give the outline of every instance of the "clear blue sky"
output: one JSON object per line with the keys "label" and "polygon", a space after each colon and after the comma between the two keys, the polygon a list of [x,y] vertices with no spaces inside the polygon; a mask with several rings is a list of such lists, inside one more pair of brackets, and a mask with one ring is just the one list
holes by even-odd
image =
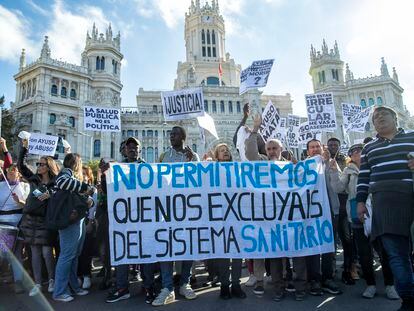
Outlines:
{"label": "clear blue sky", "polygon": [[[319,50],[324,37],[331,49],[334,39],[338,41],[342,60],[349,63],[355,77],[365,77],[380,72],[380,58],[384,56],[391,73],[394,65],[397,69],[400,83],[404,89],[404,104],[414,114],[414,38],[410,33],[414,27],[414,20],[411,15],[414,10],[414,2],[401,0],[353,0],[345,1],[323,0],[219,0],[220,8],[226,22],[226,49],[243,68],[258,59],[275,58],[275,64],[264,92],[268,94],[280,94],[291,93],[294,100],[294,112],[305,116],[303,95],[313,91],[309,73],[309,51],[311,43]],[[104,32],[107,23],[111,22],[114,32],[121,31],[121,49],[125,59],[121,74],[123,86],[122,99],[123,106],[134,106],[139,86],[145,89],[172,89],[178,61],[185,60],[184,31],[184,15],[191,0],[98,0],[94,1],[44,0],[0,0],[0,41],[2,45],[0,52],[0,95],[4,94],[7,102],[15,100],[15,86],[13,75],[17,73],[20,51],[25,47],[28,63],[38,58],[44,35],[49,35],[52,57],[79,64],[80,54],[84,47],[86,31],[95,21],[100,31]]]}

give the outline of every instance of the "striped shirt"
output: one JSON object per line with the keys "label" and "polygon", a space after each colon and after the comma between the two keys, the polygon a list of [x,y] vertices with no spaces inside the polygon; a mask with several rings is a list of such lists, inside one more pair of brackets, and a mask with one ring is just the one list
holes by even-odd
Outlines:
{"label": "striped shirt", "polygon": [[88,184],[82,182],[76,178],[75,177],[72,170],[68,168],[63,168],[59,174],[56,179],[56,187],[62,190],[67,190],[77,192],[82,192],[87,190],[88,186]]}
{"label": "striped shirt", "polygon": [[360,171],[358,179],[356,202],[365,202],[368,196],[370,186],[380,181],[398,180],[413,185],[413,173],[408,166],[408,153],[414,152],[414,132],[405,133],[403,129],[399,129],[398,133],[391,140],[377,136],[377,139],[367,144],[362,151],[361,156],[361,162]]}

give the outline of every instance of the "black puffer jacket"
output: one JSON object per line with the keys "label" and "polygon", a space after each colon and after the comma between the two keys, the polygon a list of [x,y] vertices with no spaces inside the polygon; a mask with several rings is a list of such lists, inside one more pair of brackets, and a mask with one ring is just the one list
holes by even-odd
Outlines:
{"label": "black puffer jacket", "polygon": [[26,243],[32,245],[51,245],[56,237],[57,232],[46,229],[45,216],[47,205],[47,201],[40,202],[33,194],[34,189],[41,189],[43,193],[46,189],[52,192],[54,185],[54,178],[46,185],[42,184],[40,176],[33,173],[26,163],[27,149],[22,146],[18,160],[18,168],[22,175],[30,185],[30,192],[26,202],[26,205],[23,210],[23,216],[21,220],[20,229],[22,232]]}

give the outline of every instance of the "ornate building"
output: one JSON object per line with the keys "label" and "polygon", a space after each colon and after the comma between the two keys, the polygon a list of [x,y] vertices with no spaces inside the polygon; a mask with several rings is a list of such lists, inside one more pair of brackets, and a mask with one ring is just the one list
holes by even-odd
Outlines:
{"label": "ornate building", "polygon": [[[253,110],[260,110],[271,100],[283,117],[292,112],[292,100],[290,94],[282,95],[265,95],[259,90],[251,90],[240,96],[239,90],[241,66],[235,62],[225,48],[225,25],[223,17],[220,13],[218,1],[214,0],[203,5],[198,1],[192,1],[188,11],[185,16],[185,22],[184,37],[186,49],[186,58],[184,62],[178,62],[177,71],[177,77],[174,82],[174,89],[203,86],[203,90],[205,109],[214,119],[219,137],[218,141],[206,133],[206,146],[201,141],[199,128],[196,120],[191,120],[180,122],[188,130],[187,141],[189,146],[202,155],[207,150],[211,150],[218,142],[224,142],[233,147],[232,138],[241,119],[243,106],[247,101],[253,106]],[[122,134],[123,138],[132,135],[137,136],[143,143],[143,157],[150,162],[156,160],[161,152],[169,146],[169,132],[176,123],[172,122],[165,123],[162,110],[161,95],[159,91],[146,91],[140,87],[137,97],[137,106],[123,109],[123,127]],[[219,65],[222,69],[222,75],[219,74]]]}
{"label": "ornate building", "polygon": [[[317,51],[311,45],[310,58],[311,64],[309,72],[312,78],[314,92],[333,92],[338,124],[343,124],[343,120],[341,103],[359,104],[364,108],[370,106],[378,106],[385,105],[391,107],[398,113],[399,125],[404,128],[409,129],[414,129],[414,120],[403,103],[402,94],[404,90],[399,84],[398,77],[395,67],[393,67],[392,76],[390,75],[386,64],[384,58],[381,59],[380,75],[371,75],[365,78],[355,78],[347,63],[344,70],[344,63],[341,59],[337,42],[335,41],[334,48],[329,50],[324,39],[321,51]],[[370,129],[367,133],[361,134],[352,132],[350,136],[352,144],[353,139],[362,138],[370,135],[375,136],[375,130],[371,123]],[[338,128],[335,133],[328,133],[328,136],[340,137],[344,141],[344,133],[342,128]]]}
{"label": "ornate building", "polygon": [[[122,88],[120,77],[122,55],[120,51],[120,34],[113,36],[111,25],[106,29],[106,34],[99,33],[97,28],[93,24],[92,33],[87,32],[85,48],[81,55],[81,65],[76,65],[57,60],[52,58],[47,35],[45,38],[40,57],[31,64],[26,65],[25,58],[25,53],[23,49],[20,59],[19,71],[14,77],[16,81],[16,99],[12,107],[16,123],[16,129],[49,134],[59,136],[67,140],[72,147],[72,151],[80,153],[85,160],[96,157],[116,157],[121,139],[120,133],[84,132],[83,115],[83,106],[115,107],[120,109],[121,103],[120,95]],[[58,152],[63,152],[62,147]]]}

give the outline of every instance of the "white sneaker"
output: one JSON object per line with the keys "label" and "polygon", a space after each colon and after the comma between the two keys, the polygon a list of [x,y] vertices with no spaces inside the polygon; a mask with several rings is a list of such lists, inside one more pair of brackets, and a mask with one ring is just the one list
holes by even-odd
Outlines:
{"label": "white sneaker", "polygon": [[41,284],[35,284],[34,286],[29,293],[29,296],[32,297],[39,294],[41,291],[41,286],[42,288]]}
{"label": "white sneaker", "polygon": [[257,281],[256,277],[252,274],[250,274],[249,279],[246,281],[245,286],[250,287],[251,287],[255,286]]}
{"label": "white sneaker", "polygon": [[88,276],[84,276],[83,281],[83,283],[82,288],[85,289],[90,289],[91,285],[91,278]]}
{"label": "white sneaker", "polygon": [[52,298],[56,301],[65,302],[69,302],[74,300],[74,296],[73,298],[72,296],[67,294],[62,294],[64,295],[61,295],[55,298]]}
{"label": "white sneaker", "polygon": [[400,298],[397,292],[396,291],[394,286],[386,286],[385,290],[387,298],[391,300],[396,300],[400,299]]}
{"label": "white sneaker", "polygon": [[154,300],[152,303],[153,306],[160,306],[168,304],[174,302],[175,298],[175,294],[173,289],[173,291],[171,291],[167,288],[163,288],[159,294]]}
{"label": "white sneaker", "polygon": [[198,297],[192,289],[190,285],[191,284],[183,284],[179,289],[179,294],[185,297],[186,299],[191,300],[195,299]]}
{"label": "white sneaker", "polygon": [[363,293],[362,295],[364,298],[373,299],[376,294],[376,286],[372,285],[368,286],[367,287]]}
{"label": "white sneaker", "polygon": [[53,293],[54,289],[54,279],[50,279],[48,283],[48,291],[49,293]]}
{"label": "white sneaker", "polygon": [[88,294],[90,292],[84,289],[80,288],[79,290],[74,293],[78,296],[84,296]]}

